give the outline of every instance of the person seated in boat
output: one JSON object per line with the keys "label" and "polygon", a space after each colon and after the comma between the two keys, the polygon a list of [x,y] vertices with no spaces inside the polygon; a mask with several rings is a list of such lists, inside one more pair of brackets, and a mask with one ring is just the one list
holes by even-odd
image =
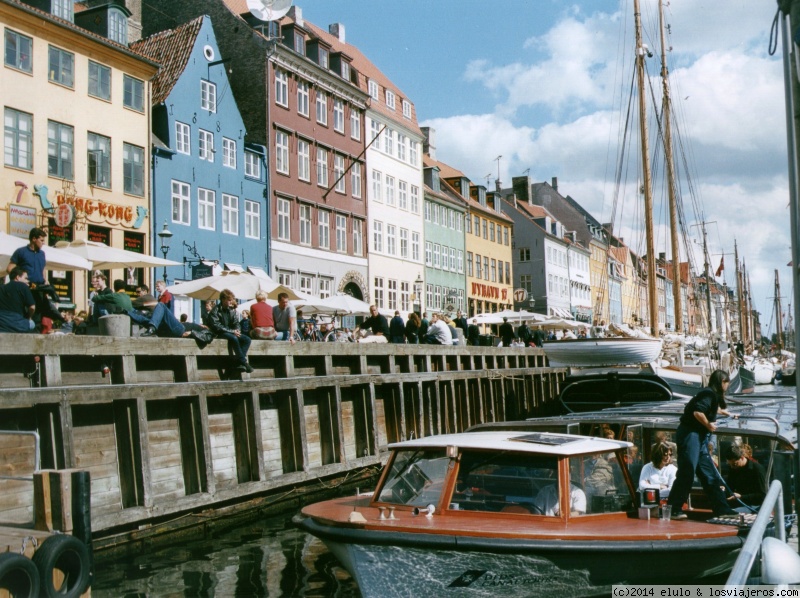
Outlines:
{"label": "person seated in boat", "polygon": [[735,508],[740,507],[740,502],[756,507],[762,504],[768,491],[767,474],[763,466],[755,461],[748,458],[746,450],[743,445],[731,444],[725,452],[725,459],[729,469],[725,478],[733,495],[728,497],[729,503]]}
{"label": "person seated in boat", "polygon": [[585,465],[585,471],[590,472],[584,478],[584,486],[586,493],[589,497],[594,496],[604,496],[609,493],[613,493],[616,488],[613,471],[609,462],[600,453],[587,458]]}
{"label": "person seated in boat", "polygon": [[576,339],[577,337],[574,332],[568,329],[564,329],[562,333],[562,340]]}
{"label": "person seated in boat", "polygon": [[667,498],[677,475],[677,467],[671,463],[672,455],[672,449],[665,443],[655,443],[651,449],[651,461],[646,464],[642,469],[639,479],[639,490],[654,488],[660,490],[660,498]]}
{"label": "person seated in boat", "polygon": [[677,444],[671,441],[670,436],[667,431],[661,430],[656,432],[655,437],[655,444],[667,444],[671,452],[671,463],[677,467]]}
{"label": "person seated in boat", "polygon": [[[534,505],[538,513],[548,516],[560,516],[560,506],[558,484],[554,484],[546,486],[539,492],[534,500]],[[587,501],[585,492],[576,484],[570,483],[570,507],[571,515],[582,515],[586,513],[586,509]]]}

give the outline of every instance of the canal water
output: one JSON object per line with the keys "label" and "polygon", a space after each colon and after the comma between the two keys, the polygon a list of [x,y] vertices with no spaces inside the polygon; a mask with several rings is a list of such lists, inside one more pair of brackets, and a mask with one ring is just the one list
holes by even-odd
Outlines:
{"label": "canal water", "polygon": [[93,598],[174,597],[318,597],[359,598],[360,594],[356,583],[319,540],[302,532],[293,526],[290,516],[248,523],[238,528],[224,530],[204,540],[192,541],[168,548],[149,550],[143,554],[114,561],[101,561],[97,566],[92,591]]}

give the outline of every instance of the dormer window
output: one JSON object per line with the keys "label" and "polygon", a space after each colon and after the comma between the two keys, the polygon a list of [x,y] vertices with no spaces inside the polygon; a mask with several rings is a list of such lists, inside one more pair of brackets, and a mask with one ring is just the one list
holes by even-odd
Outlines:
{"label": "dormer window", "polygon": [[127,45],[128,41],[127,22],[127,17],[123,12],[115,8],[109,8],[108,19],[108,38],[111,40],[123,45]]}
{"label": "dormer window", "polygon": [[395,107],[395,95],[392,91],[387,89],[385,94],[386,98],[386,104],[388,108],[394,109]]}
{"label": "dormer window", "polygon": [[298,32],[294,32],[294,51],[302,55],[305,55],[305,38],[302,33]]}
{"label": "dormer window", "polygon": [[411,117],[411,104],[407,100],[403,100],[402,104],[403,114],[404,117],[410,119]]}
{"label": "dormer window", "polygon": [[350,64],[346,62],[342,61],[341,66],[341,74],[342,78],[349,81],[350,79]]}
{"label": "dormer window", "polygon": [[368,85],[368,92],[371,98],[375,100],[379,100],[379,87],[377,82],[373,80],[369,80]]}
{"label": "dormer window", "polygon": [[322,68],[327,69],[329,68],[329,54],[326,49],[319,47],[319,64]]}
{"label": "dormer window", "polygon": [[51,11],[53,15],[70,22],[74,22],[74,17],[73,6],[74,0],[52,0]]}

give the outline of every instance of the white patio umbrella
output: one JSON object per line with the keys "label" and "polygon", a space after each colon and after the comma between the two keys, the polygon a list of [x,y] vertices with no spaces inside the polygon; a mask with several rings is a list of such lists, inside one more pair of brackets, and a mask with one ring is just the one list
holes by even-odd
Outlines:
{"label": "white patio umbrella", "polygon": [[546,319],[544,315],[522,310],[518,312],[510,310],[504,310],[499,312],[479,314],[469,319],[470,323],[475,318],[479,324],[502,324],[505,317],[510,322],[514,323],[529,322],[537,323]]}
{"label": "white patio umbrella", "polygon": [[369,315],[370,304],[353,297],[347,294],[338,294],[333,296],[302,304],[302,309],[304,314],[311,314],[315,313],[329,315]]}
{"label": "white patio umbrella", "polygon": [[554,319],[550,319],[535,323],[536,326],[546,329],[567,329],[590,328],[591,326],[586,323],[574,320],[567,320],[559,318]]}
{"label": "white patio umbrella", "polygon": [[175,295],[182,295],[201,300],[217,300],[222,290],[227,289],[233,292],[237,299],[252,299],[258,290],[264,291],[269,299],[276,299],[280,293],[286,293],[290,300],[300,299],[299,294],[292,289],[276,282],[272,278],[256,276],[247,272],[223,271],[216,275],[195,280],[184,282],[169,286],[167,290]]}
{"label": "white patio umbrella", "polygon": [[103,243],[86,240],[76,240],[71,242],[61,241],[57,243],[56,247],[84,258],[92,263],[92,269],[99,270],[105,270],[125,268],[142,268],[180,265],[180,262],[134,252],[109,246]]}
{"label": "white patio umbrella", "polygon": [[[92,263],[72,253],[59,248],[46,246],[43,249],[46,258],[48,270],[64,270],[68,271],[87,270],[92,270]],[[25,239],[4,233],[0,231],[0,268],[4,274],[15,250],[28,244]]]}

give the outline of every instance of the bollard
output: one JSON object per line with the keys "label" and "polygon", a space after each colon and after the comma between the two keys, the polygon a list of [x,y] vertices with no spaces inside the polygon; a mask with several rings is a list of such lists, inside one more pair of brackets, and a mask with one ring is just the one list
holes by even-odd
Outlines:
{"label": "bollard", "polygon": [[124,337],[130,337],[131,325],[130,316],[123,314],[118,315],[107,315],[99,318],[99,332],[101,336]]}

